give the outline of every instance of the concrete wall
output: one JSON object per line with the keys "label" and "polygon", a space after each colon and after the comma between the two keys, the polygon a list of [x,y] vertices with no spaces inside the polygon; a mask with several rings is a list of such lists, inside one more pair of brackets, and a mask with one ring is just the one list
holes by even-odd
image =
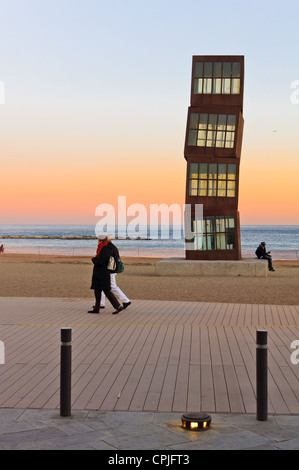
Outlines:
{"label": "concrete wall", "polygon": [[189,260],[177,258],[170,258],[156,262],[155,269],[156,275],[167,276],[234,276],[267,277],[268,269],[266,260],[250,259],[238,260],[234,261],[228,260]]}

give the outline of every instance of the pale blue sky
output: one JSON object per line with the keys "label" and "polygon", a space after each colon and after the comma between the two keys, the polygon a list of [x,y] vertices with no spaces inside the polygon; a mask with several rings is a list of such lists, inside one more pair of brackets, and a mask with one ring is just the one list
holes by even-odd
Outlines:
{"label": "pale blue sky", "polygon": [[[122,156],[116,157],[111,147],[111,141],[124,144],[124,156],[129,157],[133,144],[137,146],[146,140],[148,152],[155,158],[161,148],[167,148],[176,160],[182,158],[182,167],[187,110],[190,101],[192,55],[245,55],[244,132],[243,147],[244,171],[250,163],[262,166],[262,172],[266,170],[288,145],[290,163],[297,161],[299,138],[298,134],[299,106],[290,103],[292,81],[299,80],[298,0],[274,1],[250,1],[152,0],[147,2],[140,0],[116,0],[112,2],[99,0],[0,0],[0,79],[5,85],[6,107],[0,107],[0,138],[7,142],[13,133],[27,129],[29,140],[38,130],[44,141],[64,135],[73,136],[84,148],[84,137],[94,141],[102,153],[120,163]],[[260,162],[260,151],[263,147],[267,151],[264,160]],[[15,154],[15,164],[23,156]],[[92,158],[89,164],[94,165],[97,161]],[[259,156],[253,155],[255,147]]]}

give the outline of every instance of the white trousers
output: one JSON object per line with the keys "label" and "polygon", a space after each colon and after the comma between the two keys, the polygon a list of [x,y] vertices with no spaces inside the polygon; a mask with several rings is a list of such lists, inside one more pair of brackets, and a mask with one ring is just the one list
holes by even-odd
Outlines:
{"label": "white trousers", "polygon": [[[111,292],[116,296],[117,296],[120,302],[125,303],[130,302],[130,300],[128,298],[121,290],[117,285],[116,282],[116,273],[112,273],[110,274]],[[102,292],[101,297],[101,301],[100,305],[103,306],[105,306],[105,295],[103,291]]]}

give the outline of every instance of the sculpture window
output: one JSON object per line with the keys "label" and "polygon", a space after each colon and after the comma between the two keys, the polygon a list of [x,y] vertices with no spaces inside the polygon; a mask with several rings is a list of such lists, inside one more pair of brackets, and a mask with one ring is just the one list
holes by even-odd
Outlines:
{"label": "sculpture window", "polygon": [[240,93],[240,62],[195,62],[194,94],[238,94]]}
{"label": "sculpture window", "polygon": [[200,163],[190,163],[189,180],[189,195],[194,196],[207,197],[205,196],[224,197],[235,197],[236,193],[236,164],[232,164]]}
{"label": "sculpture window", "polygon": [[236,115],[215,114],[199,113],[191,113],[190,116],[188,140],[188,146],[208,147],[229,148],[234,148],[236,125]]}
{"label": "sculpture window", "polygon": [[192,229],[194,233],[193,245],[195,250],[225,250],[234,249],[235,245],[235,237],[234,233],[235,227],[234,216],[207,216],[200,220],[192,219]]}

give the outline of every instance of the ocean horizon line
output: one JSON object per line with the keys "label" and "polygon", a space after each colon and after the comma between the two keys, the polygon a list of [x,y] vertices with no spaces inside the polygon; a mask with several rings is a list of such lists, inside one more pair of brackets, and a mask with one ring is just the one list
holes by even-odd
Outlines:
{"label": "ocean horizon line", "polygon": [[[95,224],[89,223],[58,223],[60,222],[54,223],[48,223],[45,222],[41,223],[0,223],[0,231],[2,226],[9,226],[30,227],[30,226],[34,227],[41,226],[39,227],[54,226],[78,227],[96,227],[96,222]],[[254,224],[240,224],[240,227],[270,227],[274,226],[283,227],[289,226],[294,227],[299,227],[299,224],[286,224],[278,223],[262,224],[258,223]],[[164,227],[169,226],[175,227],[180,226],[184,227],[183,223],[181,224],[155,224],[154,226]],[[126,226],[123,224],[115,224],[115,227],[121,227]],[[150,226],[150,224],[140,225],[143,226]]]}
{"label": "ocean horizon line", "polygon": [[[89,255],[93,253],[97,238],[94,225],[78,224],[1,224],[0,229],[0,244],[4,245],[6,253],[31,253],[40,254],[45,253],[73,255],[85,254]],[[150,228],[156,231],[150,232],[149,226],[138,226],[139,231],[125,231],[126,226],[122,225],[116,227],[120,230],[111,233],[109,225],[105,231],[111,238],[116,241],[121,251],[126,253],[130,256],[151,256],[172,257],[184,253],[185,243],[184,229],[183,225],[166,225],[160,224]],[[299,225],[240,225],[242,254],[254,255],[256,248],[261,241],[265,241],[275,257],[298,259],[299,243]]]}

